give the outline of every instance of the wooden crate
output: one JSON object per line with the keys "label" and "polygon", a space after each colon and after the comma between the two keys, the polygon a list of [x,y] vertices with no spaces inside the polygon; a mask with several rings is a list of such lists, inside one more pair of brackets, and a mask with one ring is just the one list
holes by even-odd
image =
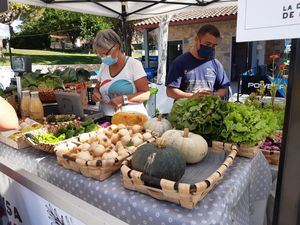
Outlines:
{"label": "wooden crate", "polygon": [[[132,190],[138,191],[145,194],[149,195],[157,199],[162,200],[169,201],[180,205],[185,208],[191,209],[195,207],[199,201],[203,199],[215,186],[219,181],[223,179],[224,174],[233,162],[237,154],[238,150],[237,146],[231,145],[231,150],[229,154],[223,163],[217,170],[204,180],[194,184],[180,183],[164,179],[160,179],[146,175],[141,172],[134,170],[130,168],[130,163],[131,157],[125,160],[122,165],[121,170],[123,178],[123,184],[125,188]],[[155,187],[151,187],[144,184],[149,181],[156,186]]]}

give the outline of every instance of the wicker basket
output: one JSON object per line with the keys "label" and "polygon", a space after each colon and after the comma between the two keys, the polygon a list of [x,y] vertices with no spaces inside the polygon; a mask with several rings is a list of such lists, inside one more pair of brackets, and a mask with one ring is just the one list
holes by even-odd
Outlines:
{"label": "wicker basket", "polygon": [[34,148],[45,152],[51,154],[55,153],[55,151],[54,151],[56,146],[63,143],[68,143],[73,141],[76,142],[78,141],[78,137],[73,137],[69,139],[64,140],[54,143],[36,143],[32,137],[32,136],[37,134],[40,133],[48,133],[48,130],[44,128],[40,128],[42,129],[35,130],[31,132],[29,132],[24,135],[27,142]]}
{"label": "wicker basket", "polygon": [[[132,190],[138,191],[151,196],[157,199],[169,201],[180,205],[185,208],[191,209],[195,207],[198,202],[205,197],[208,193],[223,177],[225,173],[230,166],[233,162],[235,158],[238,151],[237,147],[234,145],[231,146],[231,151],[221,166],[213,173],[206,179],[195,184],[181,183],[176,182],[164,179],[160,179],[146,175],[141,172],[130,169],[130,161],[131,157],[124,161],[122,165],[121,170],[123,177],[123,184],[125,188]],[[144,184],[150,181],[155,186],[160,188],[151,187]]]}
{"label": "wicker basket", "polygon": [[[259,146],[261,145],[259,144],[255,145],[257,146],[249,147],[241,145],[239,146],[239,150],[237,154],[239,156],[249,158],[253,158],[257,155],[260,150]],[[212,143],[212,147],[213,151],[223,151],[230,152],[232,147],[235,144],[221,142],[219,141],[213,141]]]}
{"label": "wicker basket", "polygon": [[273,151],[262,149],[261,150],[262,152],[265,157],[269,163],[270,164],[275,165],[279,165],[280,153],[280,151]]}
{"label": "wicker basket", "polygon": [[52,91],[39,91],[39,97],[42,103],[55,103],[56,101],[55,93],[52,89]]}
{"label": "wicker basket", "polygon": [[59,129],[63,127],[65,127],[69,125],[73,125],[78,126],[81,124],[80,118],[75,115],[55,115],[56,118],[61,118],[67,116],[68,116],[72,119],[70,121],[62,122],[52,122],[48,123],[46,117],[44,117],[44,126],[48,131],[49,132],[54,133],[58,132]]}
{"label": "wicker basket", "polygon": [[[131,150],[127,149],[127,153],[122,154],[115,158],[104,160],[91,160],[87,161],[70,156],[63,151],[56,151],[57,160],[60,165],[61,165],[65,168],[73,170],[77,172],[79,172],[83,175],[87,177],[90,177],[101,181],[106,179],[109,177],[118,170],[119,170],[124,160],[133,154],[137,147],[135,149]],[[147,142],[152,142],[155,140],[154,138],[150,140]]]}

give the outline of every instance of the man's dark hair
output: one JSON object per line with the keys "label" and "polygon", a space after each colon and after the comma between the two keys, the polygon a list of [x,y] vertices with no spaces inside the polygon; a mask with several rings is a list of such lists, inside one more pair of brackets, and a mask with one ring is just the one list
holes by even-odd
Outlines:
{"label": "man's dark hair", "polygon": [[203,36],[207,33],[211,34],[212,35],[217,38],[220,38],[221,37],[220,32],[215,26],[208,24],[207,24],[203,26],[198,30],[197,35],[198,36]]}

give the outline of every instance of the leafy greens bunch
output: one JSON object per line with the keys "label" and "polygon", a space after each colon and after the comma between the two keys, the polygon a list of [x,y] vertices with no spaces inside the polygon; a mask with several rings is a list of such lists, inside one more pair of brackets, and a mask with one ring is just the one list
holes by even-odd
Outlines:
{"label": "leafy greens bunch", "polygon": [[242,144],[251,146],[256,144],[260,141],[265,138],[275,130],[280,128],[280,122],[275,113],[271,110],[263,109],[261,110],[254,107],[237,103],[230,103],[222,100],[215,96],[209,96],[199,99],[183,99],[176,101],[168,117],[168,119],[175,128],[180,129],[188,128],[193,132],[202,135],[207,141],[217,140],[232,143]]}

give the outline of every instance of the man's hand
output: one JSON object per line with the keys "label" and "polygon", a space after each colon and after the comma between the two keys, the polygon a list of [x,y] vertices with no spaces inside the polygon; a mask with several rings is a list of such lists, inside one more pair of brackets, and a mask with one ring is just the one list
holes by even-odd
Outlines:
{"label": "man's hand", "polygon": [[93,95],[92,98],[94,102],[98,102],[102,100],[102,97],[99,91],[98,89],[97,91],[96,87],[93,91]]}
{"label": "man's hand", "polygon": [[212,95],[212,91],[209,89],[202,89],[198,90],[196,93],[195,92],[191,98],[198,99],[204,97],[208,95]]}

